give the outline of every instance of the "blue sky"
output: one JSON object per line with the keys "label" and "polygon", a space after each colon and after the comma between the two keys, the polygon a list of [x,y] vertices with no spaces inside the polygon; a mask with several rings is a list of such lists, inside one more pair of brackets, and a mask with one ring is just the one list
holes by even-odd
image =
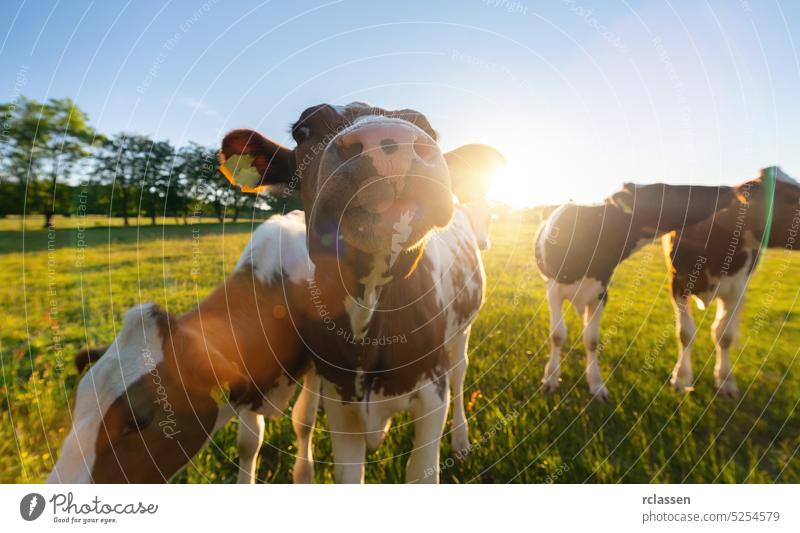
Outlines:
{"label": "blue sky", "polygon": [[447,149],[468,142],[489,142],[508,155],[510,168],[498,178],[492,195],[518,205],[599,200],[624,182],[732,183],[754,176],[760,167],[779,163],[791,175],[800,176],[800,4],[788,1],[699,1],[467,0],[448,2],[225,2],[221,0],[173,1],[3,1],[0,5],[0,97],[7,101],[21,94],[39,99],[69,96],[91,115],[93,124],[103,132],[134,131],[181,143],[191,140],[215,146],[226,130],[247,125],[289,144],[287,126],[306,107],[320,102],[343,103],[359,99],[385,107],[411,107],[427,113]]}

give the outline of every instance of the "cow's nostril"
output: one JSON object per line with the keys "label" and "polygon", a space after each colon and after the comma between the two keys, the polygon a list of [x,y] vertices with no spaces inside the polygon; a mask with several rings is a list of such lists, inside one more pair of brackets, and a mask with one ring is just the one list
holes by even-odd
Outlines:
{"label": "cow's nostril", "polygon": [[416,140],[413,144],[413,149],[417,156],[426,161],[431,161],[435,157],[437,153],[437,149],[435,145],[429,143],[424,140]]}
{"label": "cow's nostril", "polygon": [[348,136],[344,137],[339,139],[336,142],[339,148],[339,151],[342,157],[349,160],[358,156],[363,152],[363,144],[356,139]]}
{"label": "cow's nostril", "polygon": [[393,153],[398,150],[398,144],[394,140],[389,138],[386,138],[380,141],[381,149],[388,155]]}

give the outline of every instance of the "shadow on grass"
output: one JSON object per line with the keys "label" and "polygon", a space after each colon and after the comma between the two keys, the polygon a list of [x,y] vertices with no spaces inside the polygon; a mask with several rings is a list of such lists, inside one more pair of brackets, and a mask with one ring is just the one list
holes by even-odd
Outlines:
{"label": "shadow on grass", "polygon": [[260,224],[263,220],[249,220],[241,222],[208,223],[181,225],[167,225],[128,227],[92,227],[81,230],[74,228],[56,229],[52,232],[46,230],[0,231],[0,255],[44,251],[51,247],[58,249],[82,247],[88,248],[112,245],[128,245],[163,240],[191,240],[195,233],[201,237],[209,235],[250,233]]}

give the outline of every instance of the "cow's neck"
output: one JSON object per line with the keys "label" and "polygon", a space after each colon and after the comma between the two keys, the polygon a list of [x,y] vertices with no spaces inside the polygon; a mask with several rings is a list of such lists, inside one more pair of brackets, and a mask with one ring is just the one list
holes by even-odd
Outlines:
{"label": "cow's neck", "polygon": [[666,231],[658,232],[655,228],[638,224],[632,220],[630,230],[626,235],[624,231],[620,233],[620,237],[624,237],[625,241],[624,248],[619,260],[623,260],[642,248],[651,243]]}
{"label": "cow's neck", "polygon": [[[282,304],[284,287],[267,286],[255,279],[251,271],[239,271],[229,277],[223,285],[215,290],[196,307],[178,318],[177,329],[183,341],[179,346],[184,353],[180,356],[186,359],[186,364],[211,365],[214,375],[219,376],[219,383],[238,381],[252,381],[257,387],[272,383],[283,367],[292,372],[296,363],[297,344],[293,329],[286,329],[283,324],[289,324],[286,307]],[[265,352],[265,346],[273,353]]]}
{"label": "cow's neck", "polygon": [[323,314],[329,313],[344,320],[339,326],[349,326],[353,339],[361,341],[366,337],[380,303],[382,294],[387,290],[401,282],[412,272],[423,251],[423,244],[411,250],[391,251],[387,253],[371,254],[352,249],[345,250],[337,259],[321,257],[312,258],[315,264],[315,294],[318,298],[316,320],[324,320]]}
{"label": "cow's neck", "polygon": [[730,207],[722,210],[715,217],[714,224],[723,228],[728,233],[736,237],[735,243],[741,248],[748,249],[755,249],[760,247],[764,236],[764,229],[765,221],[763,216],[753,216],[752,209],[761,209],[752,202],[746,203],[739,201]]}
{"label": "cow's neck", "polygon": [[344,299],[344,307],[348,317],[351,329],[356,340],[363,340],[367,333],[384,287],[393,281],[392,268],[395,258],[390,254],[376,254],[367,257],[363,264],[366,268],[357,269],[359,276],[354,291],[346,295]]}

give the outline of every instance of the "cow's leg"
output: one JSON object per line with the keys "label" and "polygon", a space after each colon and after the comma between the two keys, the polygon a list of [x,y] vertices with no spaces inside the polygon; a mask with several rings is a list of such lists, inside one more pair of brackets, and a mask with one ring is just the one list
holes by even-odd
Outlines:
{"label": "cow's leg", "polygon": [[320,380],[312,368],[305,376],[302,390],[296,401],[292,411],[292,422],[297,441],[297,447],[298,451],[293,470],[293,483],[312,483],[314,478],[313,446],[312,437],[315,425],[319,402]]}
{"label": "cow's leg", "polygon": [[605,305],[605,300],[602,293],[595,297],[591,298],[585,306],[583,310],[583,341],[587,353],[586,372],[586,376],[590,392],[593,396],[600,400],[605,402],[609,401],[609,394],[601,374],[597,355],[597,351],[600,340],[600,329],[601,321]]}
{"label": "cow's leg", "polygon": [[354,408],[344,403],[340,398],[333,385],[322,379],[322,389],[323,405],[328,421],[334,461],[334,478],[337,483],[364,483],[364,465],[366,450],[366,445],[363,425],[360,421]]}
{"label": "cow's leg", "polygon": [[691,353],[696,333],[696,328],[692,317],[690,305],[691,302],[690,297],[680,296],[673,296],[673,302],[675,310],[676,322],[676,330],[679,346],[679,355],[678,360],[672,372],[671,383],[673,387],[682,392],[688,392],[693,390],[693,384],[694,380],[692,368]]}
{"label": "cow's leg", "polygon": [[256,465],[259,451],[263,440],[265,427],[264,416],[255,412],[247,410],[243,410],[238,413],[239,424],[238,433],[239,471],[238,475],[237,483],[250,484],[255,483]]}
{"label": "cow's leg", "polygon": [[547,280],[547,298],[550,316],[550,337],[551,351],[549,360],[545,368],[544,375],[542,379],[543,390],[548,393],[556,390],[560,384],[560,355],[563,344],[566,340],[567,334],[567,330],[563,316],[563,303],[564,299],[559,290],[558,284],[552,280]]}
{"label": "cow's leg", "polygon": [[465,459],[470,451],[470,446],[468,432],[468,422],[466,416],[464,402],[464,385],[468,362],[468,343],[470,332],[470,326],[465,331],[457,335],[451,344],[450,349],[451,361],[450,359],[451,368],[449,372],[449,379],[454,410],[451,426],[451,453],[458,459]]}
{"label": "cow's leg", "polygon": [[734,294],[730,294],[723,298],[719,298],[715,320],[712,325],[711,332],[715,343],[716,353],[716,360],[714,372],[715,382],[720,396],[732,399],[738,397],[739,393],[738,387],[730,365],[730,350],[738,335],[741,308],[744,302],[744,293],[736,291]]}
{"label": "cow's leg", "polygon": [[[411,403],[410,409],[414,420],[414,448],[411,452],[406,467],[406,482],[411,483],[439,483],[439,473],[440,445],[449,405],[449,392],[445,382],[445,387],[440,387],[438,383],[431,381],[421,387],[416,393]],[[447,380],[447,374],[439,378]]]}

